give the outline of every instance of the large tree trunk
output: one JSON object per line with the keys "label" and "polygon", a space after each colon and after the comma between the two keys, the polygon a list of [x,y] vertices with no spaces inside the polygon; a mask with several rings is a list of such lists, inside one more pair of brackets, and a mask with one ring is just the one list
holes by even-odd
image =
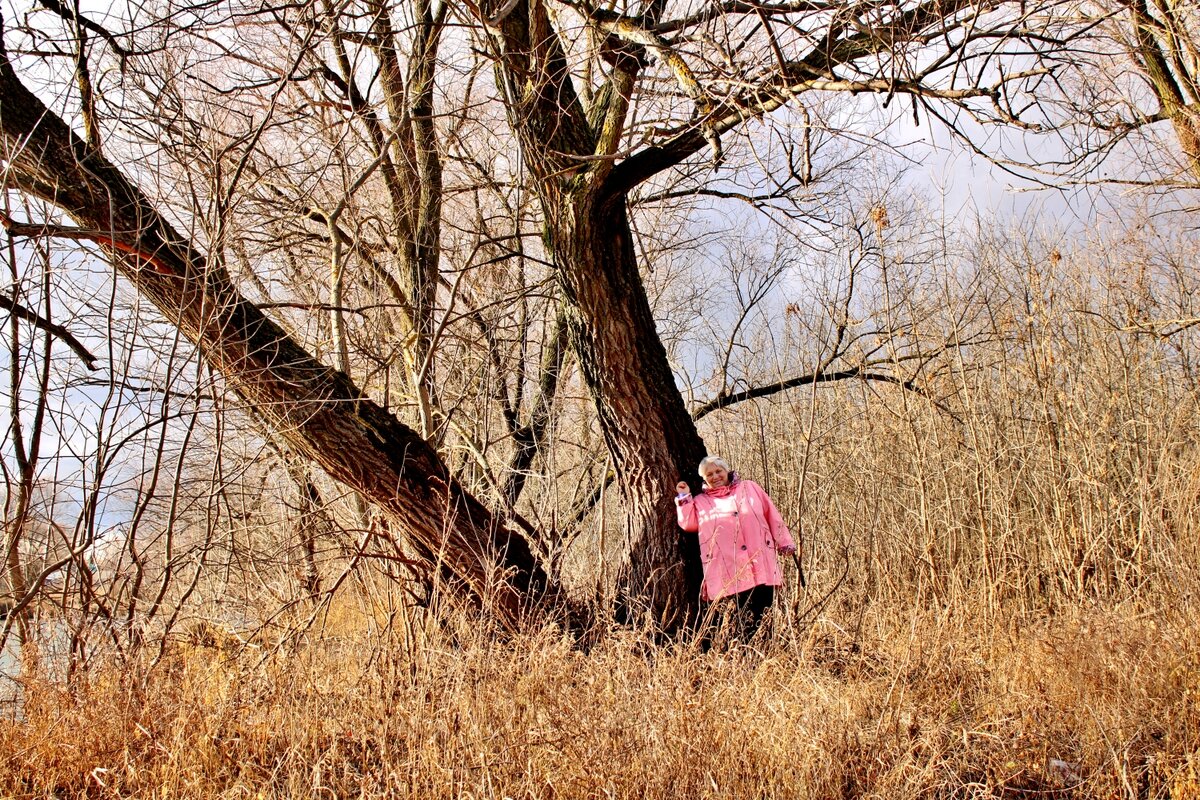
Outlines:
{"label": "large tree trunk", "polygon": [[694,537],[681,538],[676,521],[672,487],[682,477],[691,477],[706,450],[679,392],[640,276],[623,195],[599,202],[593,197],[577,196],[546,201],[547,227],[568,308],[569,337],[596,406],[600,427],[612,459],[624,504],[630,549],[618,575],[618,610],[621,616],[649,613],[660,627],[669,631],[695,618],[702,574],[698,547]]}
{"label": "large tree trunk", "polygon": [[544,4],[531,0],[504,6],[502,25],[491,28],[497,59],[497,81],[503,88],[510,125],[516,134],[543,209],[546,241],[551,249],[564,297],[569,339],[597,410],[600,427],[614,464],[625,509],[629,551],[618,577],[618,615],[633,620],[646,613],[665,630],[673,630],[696,615],[700,584],[699,555],[694,540],[681,540],[673,509],[673,486],[681,477],[692,473],[705,448],[685,407],[656,327],[635,256],[624,191],[614,191],[608,185],[614,159],[607,156],[618,146],[639,60],[621,55],[608,83],[585,110],[571,83],[571,71]]}
{"label": "large tree trunk", "polygon": [[224,269],[208,261],[153,208],[148,199],[96,150],[89,147],[19,81],[4,51],[0,48],[0,122],[9,186],[52,203],[76,221],[82,230],[64,231],[45,226],[8,224],[16,232],[34,235],[52,233],[98,242],[124,276],[199,348],[204,358],[225,377],[231,387],[299,452],[316,462],[332,476],[377,503],[401,525],[420,554],[478,606],[490,610],[504,626],[516,626],[524,613],[551,605],[560,599],[521,533],[496,517],[452,478],[443,462],[424,440],[365,395],[342,373],[322,365],[255,306],[240,296]]}

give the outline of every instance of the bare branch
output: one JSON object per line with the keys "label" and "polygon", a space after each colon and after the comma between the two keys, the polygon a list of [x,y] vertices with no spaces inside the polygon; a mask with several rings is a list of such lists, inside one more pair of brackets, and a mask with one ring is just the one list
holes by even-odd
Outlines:
{"label": "bare branch", "polygon": [[67,344],[71,349],[81,360],[89,370],[96,369],[97,358],[65,327],[44,318],[32,310],[24,306],[14,299],[0,293],[0,307],[5,309],[18,318],[31,323],[36,327],[49,333]]}
{"label": "bare branch", "polygon": [[693,412],[693,418],[698,420],[715,411],[729,407],[748,400],[767,397],[786,390],[816,383],[827,383],[855,379],[893,384],[920,396],[948,415],[956,416],[950,409],[930,395],[912,381],[884,373],[869,372],[862,365],[848,369],[832,372],[822,372],[812,373],[756,387],[735,393],[723,394],[703,404]]}

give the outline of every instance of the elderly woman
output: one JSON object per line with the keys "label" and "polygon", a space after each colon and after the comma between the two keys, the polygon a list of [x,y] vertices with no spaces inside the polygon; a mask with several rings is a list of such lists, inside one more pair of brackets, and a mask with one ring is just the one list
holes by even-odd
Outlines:
{"label": "elderly woman", "polygon": [[678,522],[683,531],[698,532],[704,575],[701,598],[712,603],[731,596],[742,621],[744,637],[749,638],[754,634],[774,599],[774,589],[782,583],[782,573],[775,553],[793,554],[797,548],[777,509],[765,491],[753,481],[740,479],[722,458],[709,456],[701,460],[698,471],[705,484],[702,494],[693,498],[687,483],[681,481],[676,485]]}

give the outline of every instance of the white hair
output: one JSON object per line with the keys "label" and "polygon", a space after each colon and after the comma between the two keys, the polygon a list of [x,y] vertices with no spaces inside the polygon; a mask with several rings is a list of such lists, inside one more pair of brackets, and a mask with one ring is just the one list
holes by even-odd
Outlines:
{"label": "white hair", "polygon": [[705,471],[707,467],[714,464],[722,468],[731,473],[732,471],[729,465],[724,459],[717,456],[706,456],[700,463],[698,469],[698,473],[702,478],[706,478]]}

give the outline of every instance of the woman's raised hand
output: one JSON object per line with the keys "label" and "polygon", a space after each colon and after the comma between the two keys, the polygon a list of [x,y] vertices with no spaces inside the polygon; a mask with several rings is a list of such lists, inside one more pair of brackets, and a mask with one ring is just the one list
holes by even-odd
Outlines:
{"label": "woman's raised hand", "polygon": [[690,488],[686,482],[680,481],[676,486],[676,492],[681,495],[686,494],[690,494]]}

